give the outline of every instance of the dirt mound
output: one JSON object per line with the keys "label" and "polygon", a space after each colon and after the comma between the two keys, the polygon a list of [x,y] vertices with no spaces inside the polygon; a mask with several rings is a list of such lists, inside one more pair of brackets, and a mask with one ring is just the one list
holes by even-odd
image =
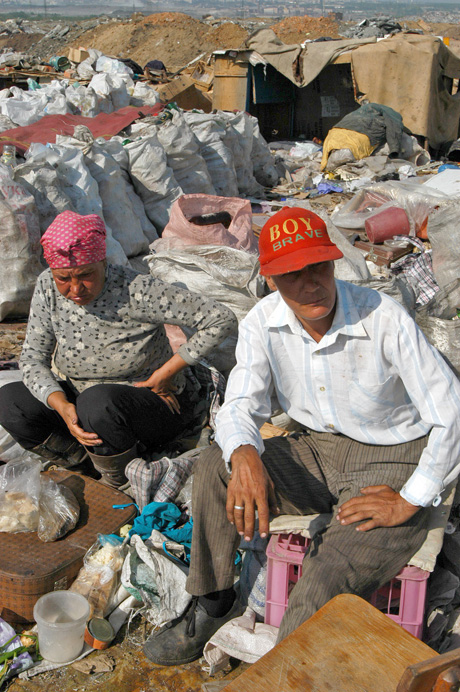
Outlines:
{"label": "dirt mound", "polygon": [[232,22],[226,22],[216,27],[212,27],[184,13],[162,12],[143,17],[137,17],[125,22],[114,22],[103,24],[96,28],[80,35],[77,42],[72,43],[73,47],[83,46],[97,49],[108,55],[133,59],[142,66],[152,59],[161,59],[170,71],[177,70],[202,53],[225,48],[238,48],[248,36],[246,29]]}
{"label": "dirt mound", "polygon": [[95,48],[110,56],[127,58],[131,58],[142,66],[152,59],[161,59],[166,65],[168,70],[173,71],[183,66],[206,49],[202,47],[209,27],[198,20],[181,13],[164,12],[130,20],[125,22],[114,22],[103,24],[92,30],[82,34],[71,45]]}
{"label": "dirt mound", "polygon": [[296,16],[285,18],[271,27],[275,33],[286,44],[301,43],[307,39],[311,39],[323,37],[340,38],[338,31],[339,27],[338,23],[333,19],[329,17],[311,17],[307,15],[303,16]]}
{"label": "dirt mound", "polygon": [[248,36],[248,32],[241,26],[232,22],[226,22],[217,27],[210,30],[207,35],[207,42],[213,46],[212,50],[238,48],[242,45]]}

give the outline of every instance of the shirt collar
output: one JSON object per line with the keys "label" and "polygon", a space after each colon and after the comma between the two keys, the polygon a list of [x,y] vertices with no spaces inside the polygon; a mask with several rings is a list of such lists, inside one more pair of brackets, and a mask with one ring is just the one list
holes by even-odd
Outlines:
{"label": "shirt collar", "polygon": [[[334,342],[339,334],[342,333],[350,336],[363,337],[367,337],[367,332],[362,322],[360,314],[346,282],[336,280],[337,296],[336,310],[331,328],[326,336],[328,343]],[[266,323],[268,327],[279,328],[288,327],[294,333],[304,335],[306,332],[292,310],[284,301],[278,292],[278,301],[273,311],[268,318]]]}

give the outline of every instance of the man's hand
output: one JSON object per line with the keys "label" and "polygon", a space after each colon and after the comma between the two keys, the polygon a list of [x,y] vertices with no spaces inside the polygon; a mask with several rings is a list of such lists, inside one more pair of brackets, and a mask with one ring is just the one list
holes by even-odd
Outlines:
{"label": "man's hand", "polygon": [[48,398],[47,403],[62,417],[68,428],[70,433],[84,446],[92,446],[99,445],[103,442],[96,433],[86,432],[79,424],[78,418],[75,405],[68,401],[63,392],[53,392]]}
{"label": "man's hand", "polygon": [[243,536],[248,542],[253,537],[255,521],[255,511],[257,508],[259,521],[259,533],[263,538],[268,534],[269,526],[269,513],[278,514],[272,480],[270,478],[256,449],[251,445],[242,445],[231,456],[232,476],[228,486],[226,507],[228,520],[235,526],[239,534]]}
{"label": "man's hand", "polygon": [[342,525],[346,525],[361,521],[369,520],[355,528],[358,531],[366,531],[378,527],[386,527],[397,526],[409,520],[420,508],[408,502],[399,494],[386,485],[370,486],[361,489],[362,496],[353,498],[342,505],[338,512],[337,519]]}

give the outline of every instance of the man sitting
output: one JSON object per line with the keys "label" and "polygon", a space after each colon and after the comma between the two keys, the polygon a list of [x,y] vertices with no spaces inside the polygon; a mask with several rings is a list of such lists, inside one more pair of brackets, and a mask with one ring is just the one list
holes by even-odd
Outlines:
{"label": "man sitting", "polygon": [[[194,597],[186,614],[149,637],[144,653],[154,662],[166,665],[185,663],[200,656],[206,642],[222,624],[239,613],[234,591],[234,554],[243,535],[247,541],[253,536],[257,509],[261,537],[268,534],[270,512],[287,514],[332,513],[332,519],[305,556],[302,576],[293,589],[278,635],[281,640],[338,593],[353,593],[365,598],[399,572],[425,540],[429,505],[440,503],[442,490],[458,475],[460,454],[460,383],[402,306],[390,297],[334,278],[334,261],[343,255],[329,239],[324,221],[305,209],[285,207],[268,220],[260,234],[260,270],[278,289],[255,306],[240,324],[236,366],[230,375],[225,402],[218,415],[216,444],[203,454],[195,470],[193,504],[194,531],[187,589]],[[302,425],[303,432],[262,442],[259,429],[271,416],[270,398],[274,391],[285,413]]]}

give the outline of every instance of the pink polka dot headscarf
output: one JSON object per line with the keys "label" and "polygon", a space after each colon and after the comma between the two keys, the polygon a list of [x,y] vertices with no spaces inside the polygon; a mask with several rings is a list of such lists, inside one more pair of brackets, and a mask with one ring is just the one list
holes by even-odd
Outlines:
{"label": "pink polka dot headscarf", "polygon": [[40,241],[43,247],[44,257],[50,268],[54,269],[80,266],[97,262],[104,260],[106,256],[106,231],[104,223],[98,215],[94,214],[83,216],[71,211],[64,211],[58,215],[45,232]]}

